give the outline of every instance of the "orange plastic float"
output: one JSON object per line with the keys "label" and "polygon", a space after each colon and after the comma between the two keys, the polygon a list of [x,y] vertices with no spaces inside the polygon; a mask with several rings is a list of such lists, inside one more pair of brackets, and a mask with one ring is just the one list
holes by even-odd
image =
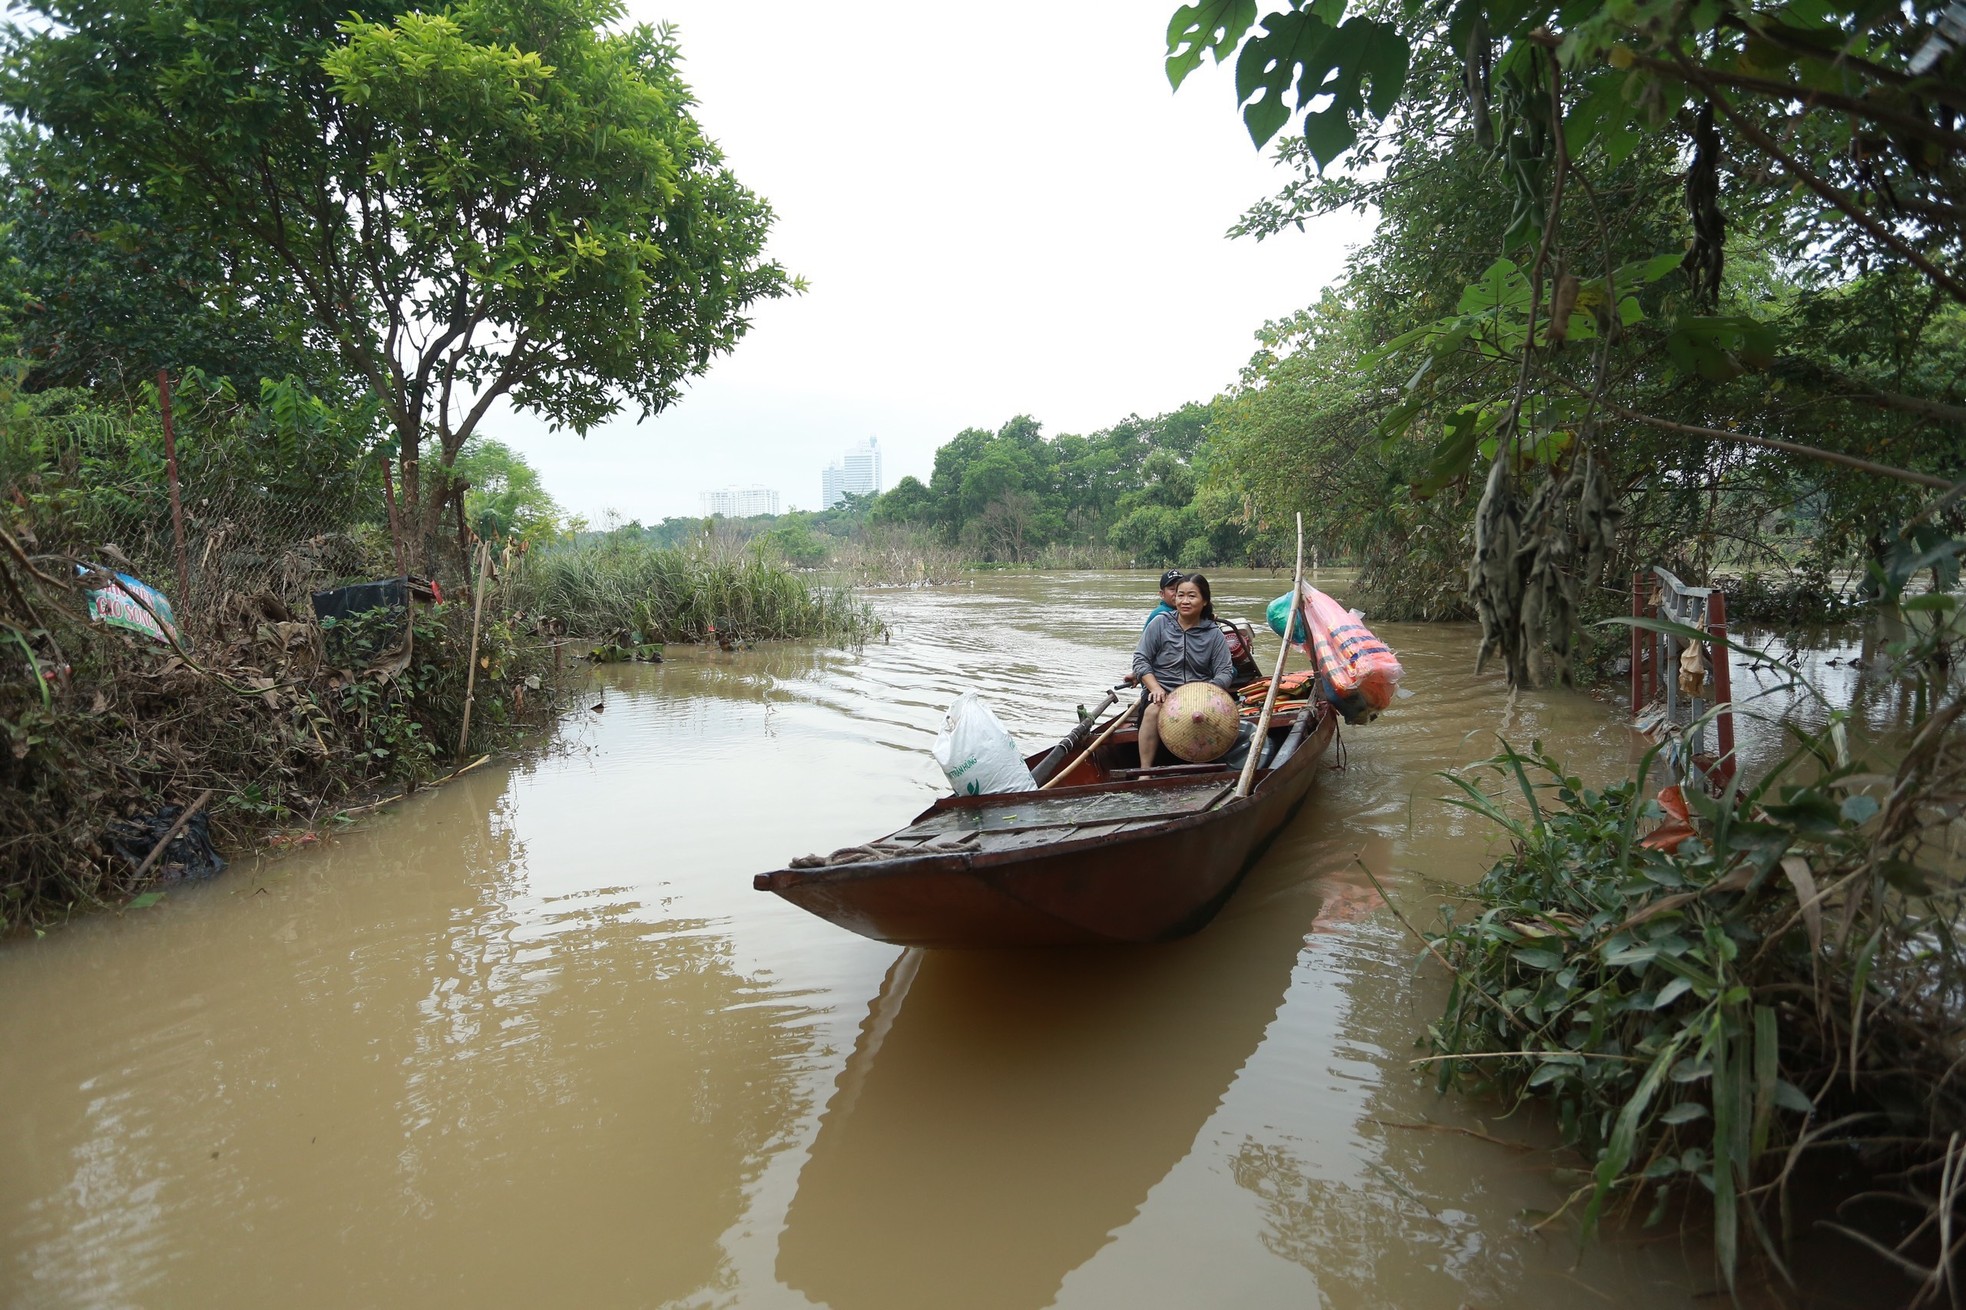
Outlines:
{"label": "orange plastic float", "polygon": [[[1304,582],[1298,627],[1291,635],[1299,649],[1313,644],[1321,683],[1320,690],[1352,724],[1366,722],[1391,705],[1404,671],[1394,653],[1363,624],[1361,617],[1321,591]],[[1288,593],[1269,606],[1270,626],[1281,636],[1290,600]]]}

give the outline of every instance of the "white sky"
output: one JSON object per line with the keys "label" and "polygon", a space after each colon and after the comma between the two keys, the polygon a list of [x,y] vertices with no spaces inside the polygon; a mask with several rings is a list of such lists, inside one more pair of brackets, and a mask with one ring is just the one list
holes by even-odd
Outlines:
{"label": "white sky", "polygon": [[1222,236],[1247,205],[1288,180],[1249,140],[1234,109],[1230,70],[1206,64],[1175,94],[1163,74],[1164,27],[1178,0],[1011,0],[982,6],[823,6],[804,0],[628,0],[635,20],[675,22],[699,117],[741,181],[775,207],[770,254],[812,284],[808,293],[759,308],[750,334],[667,412],[641,424],[629,413],[581,438],[510,411],[492,416],[486,431],[520,449],[564,508],[600,524],[608,510],[646,522],[699,511],[702,490],[759,483],[779,490],[783,508],[818,508],[821,468],[870,435],[881,443],[885,487],[909,473],[927,481],[935,448],[967,425],[993,429],[1020,412],[1039,419],[1047,435],[1089,431],[1213,396],[1233,382],[1261,323],[1311,303],[1368,229],[1348,214],[1260,244]]}

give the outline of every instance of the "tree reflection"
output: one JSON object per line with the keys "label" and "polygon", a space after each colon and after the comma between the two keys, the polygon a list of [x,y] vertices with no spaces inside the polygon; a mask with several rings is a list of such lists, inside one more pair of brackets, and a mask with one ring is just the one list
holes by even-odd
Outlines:
{"label": "tree reflection", "polygon": [[[767,1152],[807,1110],[798,1076],[811,1050],[808,1006],[780,999],[738,965],[728,932],[603,883],[618,872],[563,844],[563,829],[529,839],[502,777],[486,769],[322,850],[174,897],[172,912],[91,952],[83,934],[13,971],[7,1030],[21,1059],[0,1083],[25,1126],[0,1186],[0,1228],[25,1258],[10,1270],[58,1301],[89,1302],[106,1290],[168,1285],[211,1293],[207,1303],[398,1304],[407,1301],[660,1303],[729,1281],[720,1244]],[[31,1017],[36,997],[64,1016],[60,1026]],[[567,868],[589,868],[586,887],[568,879]]]}

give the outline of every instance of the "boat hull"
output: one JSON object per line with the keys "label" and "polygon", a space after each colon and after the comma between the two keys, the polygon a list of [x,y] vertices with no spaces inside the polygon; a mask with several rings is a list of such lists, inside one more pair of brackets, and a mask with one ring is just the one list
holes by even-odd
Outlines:
{"label": "boat hull", "polygon": [[[1160,942],[1185,936],[1208,924],[1250,867],[1303,803],[1320,773],[1336,728],[1335,717],[1324,713],[1283,766],[1260,773],[1250,797],[1231,798],[1224,786],[1212,806],[1172,817],[1106,824],[1090,835],[1064,837],[1034,831],[1018,849],[949,850],[813,868],[786,868],[756,876],[754,885],[841,927],[895,945],[941,948],[978,948]],[[1123,792],[1135,796],[1197,788],[1192,780],[1157,780],[1056,789],[1044,794],[1047,804],[1097,799]],[[966,797],[943,800],[919,817],[916,824],[1014,803],[1003,797]]]}

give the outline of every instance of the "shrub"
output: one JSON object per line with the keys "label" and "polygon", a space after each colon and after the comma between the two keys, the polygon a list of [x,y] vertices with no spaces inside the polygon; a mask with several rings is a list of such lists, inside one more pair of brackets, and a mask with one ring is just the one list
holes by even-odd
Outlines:
{"label": "shrub", "polygon": [[1443,1017],[1428,1030],[1441,1084],[1551,1103],[1564,1138],[1593,1164],[1592,1181],[1573,1196],[1588,1235],[1608,1205],[1631,1206],[1650,1190],[1655,1220],[1675,1194],[1712,1195],[1715,1247],[1731,1283],[1744,1228],[1780,1267],[1780,1249],[1768,1222],[1800,1152],[1854,1136],[1884,1142],[1915,1167],[1951,1159],[1966,1125],[1966,1093],[1957,1084],[1956,1015],[1966,995],[1966,956],[1955,933],[1964,904],[1950,830],[1966,787],[1966,746],[1957,727],[1966,702],[1953,696],[1918,723],[1895,766],[1879,769],[1852,754],[1847,714],[1839,711],[1752,786],[1737,780],[1719,797],[1691,786],[1649,795],[1652,752],[1634,779],[1594,791],[1541,751],[1507,748],[1484,765],[1520,802],[1508,807],[1469,778],[1455,777],[1458,803],[1505,828],[1516,845],[1473,889],[1481,912],[1462,922],[1451,911],[1428,947],[1455,975]]}

